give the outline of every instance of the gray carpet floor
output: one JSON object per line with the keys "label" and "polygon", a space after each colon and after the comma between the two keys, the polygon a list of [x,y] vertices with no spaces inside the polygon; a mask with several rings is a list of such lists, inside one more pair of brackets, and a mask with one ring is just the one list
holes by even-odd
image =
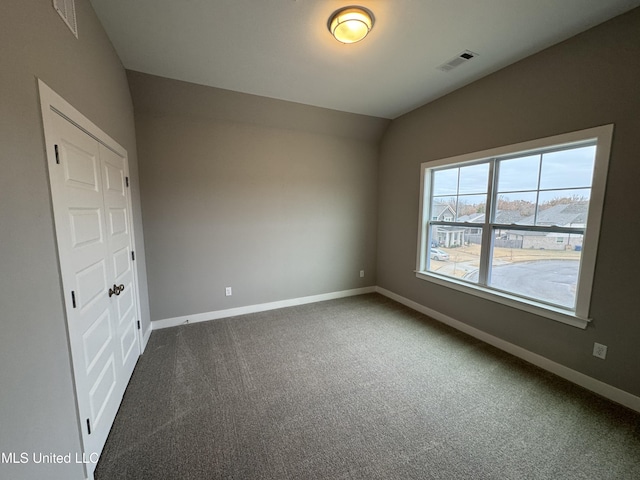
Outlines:
{"label": "gray carpet floor", "polygon": [[371,294],[155,331],[137,365],[96,470],[97,479],[640,479],[640,416],[565,381],[379,295]]}

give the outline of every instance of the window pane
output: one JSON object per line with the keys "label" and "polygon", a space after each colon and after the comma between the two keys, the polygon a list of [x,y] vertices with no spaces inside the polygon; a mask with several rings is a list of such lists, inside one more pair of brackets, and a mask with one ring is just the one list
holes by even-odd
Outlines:
{"label": "window pane", "polygon": [[494,223],[509,224],[530,225],[534,225],[534,217],[536,206],[537,191],[531,192],[522,192],[499,194],[497,200],[496,211]]}
{"label": "window pane", "polygon": [[448,197],[434,197],[431,205],[430,218],[431,221],[455,221],[455,213],[457,201],[456,197]]}
{"label": "window pane", "polygon": [[493,248],[492,265],[489,282],[489,286],[504,291],[568,308],[574,308],[583,237],[575,234],[532,232],[513,230],[496,230]]}
{"label": "window pane", "polygon": [[481,223],[485,221],[486,203],[486,195],[462,195],[458,197],[457,208],[457,221],[462,222],[477,222]]}
{"label": "window pane", "polygon": [[456,195],[458,187],[458,176],[459,168],[452,168],[454,169],[438,170],[433,172],[433,190],[432,195],[436,196],[447,195]]}
{"label": "window pane", "polygon": [[460,168],[459,194],[473,194],[486,193],[488,186],[489,163],[484,163]]}
{"label": "window pane", "polygon": [[427,270],[444,275],[477,283],[478,277],[477,273],[479,268],[482,233],[482,228],[470,228],[438,225],[431,227],[429,254],[427,260]]}
{"label": "window pane", "polygon": [[593,169],[594,165],[596,148],[595,146],[589,146],[543,154],[542,159],[542,163],[540,189],[562,189],[576,187],[590,187],[592,182]]}
{"label": "window pane", "polygon": [[586,226],[590,194],[590,189],[578,189],[576,190],[557,190],[540,192],[539,199],[539,207],[536,225],[547,226],[582,227]]}
{"label": "window pane", "polygon": [[499,161],[498,164],[498,192],[524,191],[529,190],[536,190],[538,187],[538,179],[540,160],[540,155],[535,155]]}

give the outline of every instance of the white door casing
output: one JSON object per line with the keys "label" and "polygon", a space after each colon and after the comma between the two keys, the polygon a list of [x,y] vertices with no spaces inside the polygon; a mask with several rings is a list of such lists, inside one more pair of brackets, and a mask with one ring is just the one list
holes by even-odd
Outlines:
{"label": "white door casing", "polygon": [[[141,350],[141,341],[138,320],[140,316],[137,282],[132,256],[133,236],[126,151],[40,81],[40,90],[50,182],[66,314],[68,336],[73,369],[79,426],[85,459],[95,459],[101,452]],[[88,462],[85,466],[88,477],[92,478],[96,463]],[[110,290],[120,292],[110,295]]]}

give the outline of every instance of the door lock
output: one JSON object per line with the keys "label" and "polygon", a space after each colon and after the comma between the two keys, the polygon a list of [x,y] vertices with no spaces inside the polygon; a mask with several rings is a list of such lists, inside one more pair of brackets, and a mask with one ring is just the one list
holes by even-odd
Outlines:
{"label": "door lock", "polygon": [[112,288],[109,289],[109,297],[110,297],[114,295],[118,296],[124,289],[126,287],[122,284],[118,286],[114,284]]}

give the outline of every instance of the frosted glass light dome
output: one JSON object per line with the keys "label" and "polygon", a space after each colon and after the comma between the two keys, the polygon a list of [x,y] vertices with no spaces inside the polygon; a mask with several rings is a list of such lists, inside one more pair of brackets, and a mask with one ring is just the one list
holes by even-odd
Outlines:
{"label": "frosted glass light dome", "polygon": [[336,11],[332,16],[329,23],[329,29],[333,36],[339,41],[343,43],[354,43],[364,39],[371,30],[373,26],[373,16],[371,12],[361,7],[349,7]]}

